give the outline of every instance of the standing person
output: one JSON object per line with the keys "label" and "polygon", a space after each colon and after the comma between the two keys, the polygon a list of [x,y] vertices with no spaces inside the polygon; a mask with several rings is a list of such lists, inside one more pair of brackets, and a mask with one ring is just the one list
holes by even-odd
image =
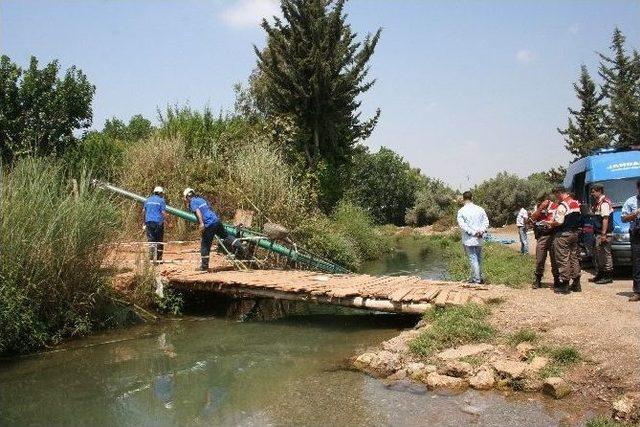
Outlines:
{"label": "standing person", "polygon": [[527,223],[529,218],[529,214],[525,207],[521,207],[521,208],[517,215],[516,220],[516,225],[518,229],[519,238],[521,245],[521,254],[528,254],[528,246],[527,227]]}
{"label": "standing person", "polygon": [[567,294],[572,291],[577,292],[581,292],[580,276],[581,270],[579,260],[580,255],[578,241],[579,240],[578,233],[581,220],[580,203],[572,197],[570,193],[563,187],[558,187],[553,190],[554,195],[557,199],[558,205],[552,219],[548,224],[553,228],[554,235],[553,240],[553,248],[559,272],[559,277],[560,281],[559,285],[555,290],[556,293]]}
{"label": "standing person", "polygon": [[632,261],[633,275],[633,294],[628,300],[634,302],[640,301],[640,209],[640,180],[636,182],[637,190],[637,195],[633,196],[626,200],[622,208],[622,221],[625,222],[630,223],[630,227],[629,231],[630,235]]}
{"label": "standing person", "polygon": [[164,223],[167,217],[166,208],[166,202],[164,198],[164,189],[160,186],[156,186],[153,191],[153,194],[145,201],[143,209],[144,222],[143,229],[146,230],[147,239],[150,244],[149,253],[150,259],[154,261],[161,261],[163,254]]}
{"label": "standing person", "polygon": [[597,273],[594,279],[595,284],[608,284],[613,282],[612,276],[613,274],[613,264],[611,242],[611,235],[613,223],[613,208],[611,200],[604,194],[604,188],[602,184],[597,184],[592,185],[590,193],[595,203],[593,207],[593,213],[595,214],[594,229],[594,234],[596,235],[595,252],[597,263]]}
{"label": "standing person", "polygon": [[457,217],[458,224],[461,229],[461,238],[463,246],[469,260],[471,271],[471,277],[468,283],[479,284],[485,283],[482,274],[482,251],[483,237],[489,226],[489,222],[485,210],[472,202],[472,194],[469,190],[463,193],[463,207],[458,210]]}
{"label": "standing person", "polygon": [[194,189],[188,188],[183,191],[184,198],[191,212],[195,214],[198,220],[201,234],[201,244],[200,248],[201,258],[201,263],[200,270],[204,271],[208,270],[211,247],[215,236],[222,240],[228,236],[226,231],[219,218],[205,199],[195,194]]}
{"label": "standing person", "polygon": [[534,227],[534,235],[536,239],[536,248],[535,250],[536,258],[535,279],[532,288],[537,289],[542,287],[542,280],[546,264],[547,254],[550,256],[552,273],[554,280],[554,287],[559,286],[559,276],[558,269],[553,248],[553,238],[554,234],[551,227],[547,225],[553,218],[554,213],[558,206],[557,204],[551,201],[547,193],[543,193],[538,198],[536,208],[530,217]]}

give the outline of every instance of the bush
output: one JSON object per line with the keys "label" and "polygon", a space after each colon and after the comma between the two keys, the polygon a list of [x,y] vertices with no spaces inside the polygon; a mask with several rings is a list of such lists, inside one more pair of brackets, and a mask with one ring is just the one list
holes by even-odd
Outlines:
{"label": "bush", "polygon": [[349,198],[370,212],[375,221],[380,224],[391,223],[397,225],[404,225],[406,210],[414,206],[419,180],[419,172],[411,168],[409,164],[399,155],[388,148],[382,147],[376,154],[362,153],[354,157],[353,181],[348,193]]}
{"label": "bush", "polygon": [[108,242],[118,223],[117,212],[103,192],[92,192],[86,179],[81,179],[75,192],[60,162],[50,158],[28,159],[16,161],[13,169],[5,175],[1,184],[0,257],[0,352],[24,352],[46,344],[55,343],[64,337],[87,333],[95,324],[92,314],[99,309],[101,299],[105,292],[105,272],[100,268],[106,253],[100,245]]}
{"label": "bush", "polygon": [[119,140],[108,137],[104,133],[92,131],[85,135],[75,148],[66,152],[64,157],[67,164],[77,175],[86,171],[96,178],[109,181],[116,181],[122,168],[124,155],[126,148],[126,144],[123,140]]}
{"label": "bush", "polygon": [[515,175],[509,174],[505,172],[501,172],[494,178],[487,180],[475,187],[472,191],[474,195],[474,202],[484,208],[492,225],[497,226],[502,226],[514,221],[519,210],[523,207],[528,207],[534,204],[538,191],[530,182]]}
{"label": "bush", "polygon": [[357,249],[359,257],[363,260],[370,260],[377,259],[385,253],[389,251],[392,245],[391,238],[377,230],[374,226],[372,217],[366,210],[349,202],[342,201],[337,206],[332,215],[332,219],[335,221],[338,230],[342,231],[355,245]]}
{"label": "bush", "polygon": [[416,201],[413,207],[406,212],[405,219],[407,225],[416,226],[421,226],[430,225],[446,217],[451,219],[455,216],[457,192],[449,187],[441,181],[432,179],[426,177],[422,177],[422,181],[416,194]]}

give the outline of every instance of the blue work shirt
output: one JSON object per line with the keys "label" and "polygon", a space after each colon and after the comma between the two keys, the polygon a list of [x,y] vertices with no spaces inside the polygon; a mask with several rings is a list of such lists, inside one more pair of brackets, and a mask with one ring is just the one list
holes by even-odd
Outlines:
{"label": "blue work shirt", "polygon": [[194,214],[199,209],[202,216],[203,221],[206,228],[217,223],[219,219],[215,212],[211,208],[207,202],[207,201],[200,197],[193,197],[190,201],[189,208]]}
{"label": "blue work shirt", "polygon": [[164,219],[163,213],[166,211],[166,201],[161,197],[155,194],[153,194],[148,198],[144,204],[145,214],[145,222],[155,222],[163,225]]}
{"label": "blue work shirt", "polygon": [[[638,195],[634,195],[626,200],[621,210],[621,215],[624,216],[629,215],[633,213],[638,210]],[[628,225],[631,234],[636,227],[636,220],[632,220]]]}

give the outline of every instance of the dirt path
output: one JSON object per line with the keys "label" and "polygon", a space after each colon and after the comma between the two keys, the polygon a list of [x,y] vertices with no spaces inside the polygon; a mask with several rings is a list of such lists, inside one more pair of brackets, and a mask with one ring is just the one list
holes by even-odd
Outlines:
{"label": "dirt path", "polygon": [[[600,397],[618,393],[618,386],[627,390],[640,391],[640,304],[626,301],[631,294],[632,282],[629,277],[630,272],[623,272],[611,285],[596,285],[587,281],[594,276],[589,272],[583,270],[582,279],[583,292],[569,295],[557,295],[549,288],[542,289],[504,290],[506,300],[495,313],[494,320],[501,330],[514,331],[524,328],[532,328],[551,340],[572,345],[579,349],[585,358],[594,362],[576,371],[570,379],[589,388]],[[516,230],[497,229],[494,234],[518,239]],[[550,266],[548,261],[544,281],[551,284]],[[532,253],[536,245],[532,235],[529,241]],[[518,242],[511,246],[518,251],[520,246]]]}

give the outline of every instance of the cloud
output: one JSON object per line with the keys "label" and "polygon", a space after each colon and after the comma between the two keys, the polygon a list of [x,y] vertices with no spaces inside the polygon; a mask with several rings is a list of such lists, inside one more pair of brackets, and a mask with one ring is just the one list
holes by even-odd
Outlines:
{"label": "cloud", "polygon": [[226,24],[234,28],[245,28],[256,27],[261,23],[263,18],[269,18],[275,15],[280,15],[279,1],[275,0],[236,0],[227,8],[222,12],[221,17]]}
{"label": "cloud", "polygon": [[573,23],[568,29],[569,32],[574,35],[577,35],[581,29],[580,24],[576,23]]}
{"label": "cloud", "polygon": [[520,49],[516,54],[516,60],[521,63],[526,64],[527,64],[535,60],[536,56],[534,53],[529,50],[524,49]]}

